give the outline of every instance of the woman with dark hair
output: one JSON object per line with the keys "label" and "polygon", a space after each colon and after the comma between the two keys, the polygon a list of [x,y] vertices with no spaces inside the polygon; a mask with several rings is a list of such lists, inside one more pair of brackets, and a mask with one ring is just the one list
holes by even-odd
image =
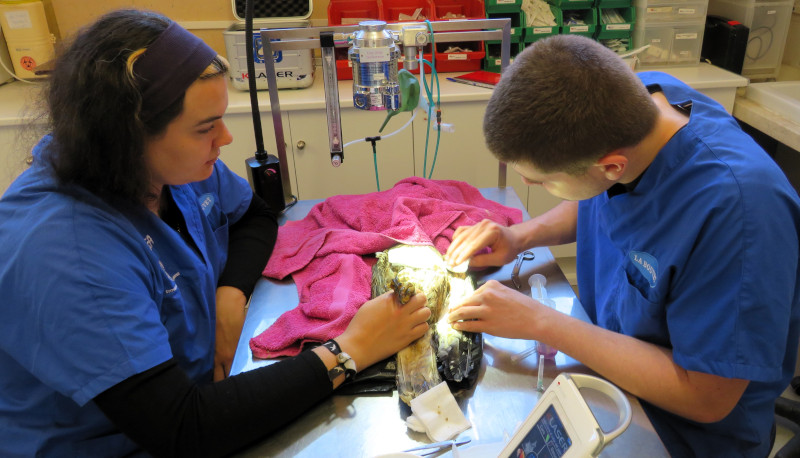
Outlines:
{"label": "woman with dark hair", "polygon": [[0,348],[0,456],[124,456],[143,452],[165,456],[215,456],[231,453],[276,430],[325,397],[353,373],[389,356],[426,332],[429,313],[420,294],[402,308],[390,293],[365,303],[342,335],[298,356],[257,370],[226,378],[243,323],[245,304],[271,253],[277,231],[276,217],[242,180],[218,160],[221,148],[233,140],[222,119],[227,106],[226,61],[200,40],[165,17],[149,12],[123,10],[109,13],[80,33],[58,58],[47,94],[51,132],[34,147],[34,164],[15,181],[0,201]]}

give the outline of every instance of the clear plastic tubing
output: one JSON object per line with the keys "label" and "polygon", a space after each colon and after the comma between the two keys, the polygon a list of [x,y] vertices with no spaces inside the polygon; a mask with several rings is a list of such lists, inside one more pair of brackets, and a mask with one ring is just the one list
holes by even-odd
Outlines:
{"label": "clear plastic tubing", "polygon": [[[555,302],[552,300],[547,298],[546,286],[546,279],[544,275],[540,274],[534,274],[529,277],[528,282],[531,288],[531,294],[532,298],[551,308],[555,308]],[[549,359],[553,359],[558,350],[541,342],[537,342],[537,352],[542,356]]]}

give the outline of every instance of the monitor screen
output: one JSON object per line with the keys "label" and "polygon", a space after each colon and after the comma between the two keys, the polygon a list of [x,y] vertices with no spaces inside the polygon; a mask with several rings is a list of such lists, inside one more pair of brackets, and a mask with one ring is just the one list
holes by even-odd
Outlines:
{"label": "monitor screen", "polygon": [[528,432],[512,454],[507,458],[555,458],[562,457],[572,444],[572,441],[566,431],[562,422],[552,404],[551,404],[542,416]]}

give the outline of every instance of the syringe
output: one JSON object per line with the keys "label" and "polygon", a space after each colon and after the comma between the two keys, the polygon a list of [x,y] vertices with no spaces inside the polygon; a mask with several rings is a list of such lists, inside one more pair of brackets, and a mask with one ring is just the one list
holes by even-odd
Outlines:
{"label": "syringe", "polygon": [[[529,277],[528,282],[531,288],[531,294],[532,298],[551,308],[555,308],[555,302],[552,300],[547,298],[547,292],[545,287],[546,283],[546,277],[541,274],[534,274]],[[538,341],[536,347],[538,353],[546,358],[553,359],[557,352],[557,349]]]}

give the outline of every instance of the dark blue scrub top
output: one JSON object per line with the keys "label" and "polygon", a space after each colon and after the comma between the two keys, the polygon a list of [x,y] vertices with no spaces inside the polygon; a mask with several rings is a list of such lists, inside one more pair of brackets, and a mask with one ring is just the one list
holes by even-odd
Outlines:
{"label": "dark blue scrub top", "polygon": [[0,306],[0,455],[91,456],[121,456],[138,448],[118,432],[90,400],[100,393],[131,376],[172,358],[197,382],[212,380],[215,330],[215,289],[227,257],[228,225],[238,220],[248,208],[252,194],[247,182],[232,172],[219,160],[210,178],[201,182],[171,187],[172,195],[184,217],[188,231],[199,250],[191,249],[174,230],[145,208],[114,208],[82,189],[57,187],[39,158],[50,142],[47,136],[36,148],[34,165],[13,183],[0,202],[0,290],[3,296]]}
{"label": "dark blue scrub top", "polygon": [[645,409],[672,456],[750,456],[762,458],[769,452],[769,435],[773,422],[774,399],[787,387],[794,372],[800,319],[798,288],[798,233],[800,229],[800,200],[779,167],[738,125],[720,105],[665,73],[649,72],[638,74],[646,86],[657,84],[672,105],[691,101],[690,121],[664,146],[632,191],[611,197],[606,193],[579,203],[578,228],[578,279],[581,301],[593,321],[599,326],[672,349],[675,363],[688,370],[750,380],[750,385],[730,415],[718,423],[702,424],[685,420],[643,402]]}

